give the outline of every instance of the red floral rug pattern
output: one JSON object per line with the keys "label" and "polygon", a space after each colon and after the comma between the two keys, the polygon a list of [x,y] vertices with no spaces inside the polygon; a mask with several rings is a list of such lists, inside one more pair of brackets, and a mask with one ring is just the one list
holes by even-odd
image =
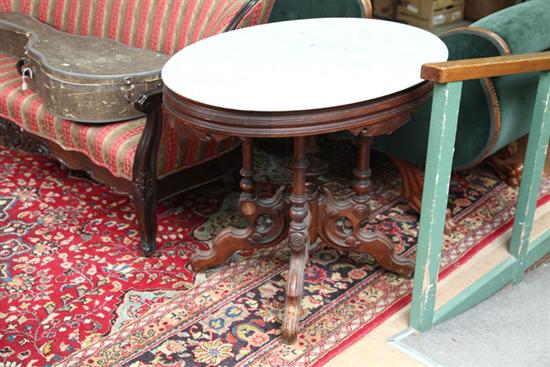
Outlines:
{"label": "red floral rug pattern", "polygon": [[[240,221],[235,211],[237,195],[217,183],[186,194],[159,207],[159,249],[153,258],[140,258],[137,251],[138,236],[133,208],[128,198],[113,193],[104,186],[71,176],[52,160],[0,147],[0,340],[0,366],[85,366],[89,365],[146,366],[308,366],[321,363],[357,332],[363,332],[408,302],[411,281],[383,271],[366,255],[346,255],[317,246],[308,265],[304,303],[303,330],[295,347],[284,346],[279,337],[288,255],[284,246],[260,251],[247,260],[235,255],[232,263],[201,276],[195,287],[187,262],[189,255],[227,225]],[[445,237],[442,268],[448,270],[507,224],[512,217],[516,192],[485,172],[473,170],[453,176],[450,205],[458,229]],[[394,168],[386,161],[377,161],[374,170],[373,209],[378,213],[368,225],[382,229],[398,242],[397,251],[414,257],[417,216],[399,196],[399,178]],[[345,189],[352,162],[349,144],[331,143],[321,149],[333,164],[333,176],[324,178],[324,184]],[[262,168],[256,178],[261,182],[270,177],[285,182],[289,170],[273,155],[259,150],[256,158]],[[550,181],[544,181],[542,191],[546,196],[550,191]]]}
{"label": "red floral rug pattern", "polygon": [[139,257],[137,249],[139,237],[136,227],[133,206],[127,197],[115,194],[105,187],[86,180],[70,177],[54,160],[0,148],[0,366],[46,366],[67,356],[109,332],[116,320],[117,311],[137,317],[153,304],[164,301],[165,294],[135,295],[127,311],[117,310],[132,291],[173,291],[189,289],[194,276],[187,268],[187,260],[199,242],[190,237],[190,231],[205,221],[209,211],[220,205],[221,199],[186,195],[178,209],[184,211],[185,215],[173,215],[169,208],[161,208],[160,230],[162,245],[154,257],[147,259]]}

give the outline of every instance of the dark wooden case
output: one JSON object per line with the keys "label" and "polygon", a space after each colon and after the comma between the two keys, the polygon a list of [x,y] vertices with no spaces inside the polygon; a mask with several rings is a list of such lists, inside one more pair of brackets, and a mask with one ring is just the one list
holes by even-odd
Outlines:
{"label": "dark wooden case", "polygon": [[20,13],[0,13],[0,51],[11,54],[23,60],[21,66],[23,83],[26,83],[42,97],[48,110],[56,116],[75,121],[94,123],[104,123],[131,119],[144,115],[132,105],[136,96],[155,89],[161,86],[161,69],[169,56],[148,50],[130,47],[114,40],[68,34],[42,23],[35,18]]}

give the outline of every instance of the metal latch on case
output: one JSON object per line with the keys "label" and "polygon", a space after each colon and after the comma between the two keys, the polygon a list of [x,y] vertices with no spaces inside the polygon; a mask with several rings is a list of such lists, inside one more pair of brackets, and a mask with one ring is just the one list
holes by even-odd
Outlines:
{"label": "metal latch on case", "polygon": [[31,68],[27,66],[23,66],[21,69],[22,80],[22,84],[21,87],[22,91],[26,91],[28,88],[28,80],[32,79],[33,77],[33,73]]}
{"label": "metal latch on case", "polygon": [[129,102],[133,102],[133,101],[135,97],[135,90],[134,92],[135,86],[131,78],[126,76],[123,80],[123,84],[124,83],[121,87],[121,89],[123,93],[124,98]]}

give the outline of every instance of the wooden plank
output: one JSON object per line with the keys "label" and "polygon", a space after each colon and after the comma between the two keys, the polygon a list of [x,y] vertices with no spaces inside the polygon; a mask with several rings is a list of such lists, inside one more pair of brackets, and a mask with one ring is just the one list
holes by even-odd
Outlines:
{"label": "wooden plank", "polygon": [[542,257],[546,255],[546,254],[550,252],[550,230],[546,230],[543,234],[539,236],[533,241],[529,244],[524,266],[527,268],[532,265]]}
{"label": "wooden plank", "polygon": [[422,79],[443,83],[498,76],[539,71],[550,70],[550,52],[545,52],[482,58],[460,60],[437,63],[429,63],[422,66],[421,75]]}
{"label": "wooden plank", "polygon": [[541,73],[537,91],[528,142],[518,200],[515,216],[510,248],[509,252],[519,260],[519,266],[515,278],[516,283],[521,280],[526,266],[526,258],[529,244],[529,240],[532,228],[544,163],[550,135],[550,72]]}
{"label": "wooden plank", "polygon": [[415,272],[413,284],[413,294],[410,325],[418,330],[423,331],[432,327],[437,280],[445,220],[445,213],[447,206],[449,185],[462,86],[462,82],[446,84],[436,84],[434,88],[434,94],[432,107],[422,203]]}
{"label": "wooden plank", "polygon": [[514,270],[518,265],[517,261],[514,257],[510,257],[497,266],[478,280],[436,311],[434,317],[434,325],[450,319],[456,316],[487,299],[513,280],[514,278]]}

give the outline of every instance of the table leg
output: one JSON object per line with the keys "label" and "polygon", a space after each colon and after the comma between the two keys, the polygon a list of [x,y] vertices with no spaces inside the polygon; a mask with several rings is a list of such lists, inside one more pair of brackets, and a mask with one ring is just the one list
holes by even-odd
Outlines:
{"label": "table leg", "polygon": [[248,250],[276,245],[284,239],[288,232],[288,218],[286,214],[287,206],[284,199],[285,187],[281,186],[272,197],[264,199],[258,199],[254,193],[254,182],[252,178],[254,174],[252,163],[252,139],[244,138],[242,144],[243,163],[242,163],[240,187],[242,191],[239,204],[241,213],[246,220],[247,224],[245,228],[240,229],[232,227],[227,228],[221,232],[214,238],[211,248],[206,251],[197,251],[191,259],[191,264],[194,271],[200,271],[223,263],[235,252],[241,250]]}
{"label": "table leg", "polygon": [[410,276],[414,269],[414,260],[394,254],[394,243],[385,235],[379,232],[365,230],[363,224],[371,214],[368,204],[371,187],[370,177],[371,173],[369,162],[372,138],[368,136],[367,131],[363,130],[358,136],[358,153],[357,166],[354,172],[355,180],[352,187],[354,194],[345,198],[336,198],[328,189],[324,189],[326,200],[320,209],[319,228],[321,237],[328,246],[347,251],[362,252],[371,254],[381,266],[389,270],[403,275]]}
{"label": "table leg", "polygon": [[288,344],[295,343],[298,330],[298,326],[301,314],[301,302],[303,294],[304,270],[308,258],[309,244],[309,228],[311,220],[306,189],[306,176],[307,162],[305,150],[306,146],[306,142],[304,137],[298,137],[294,139],[294,147],[292,167],[293,173],[293,183],[292,192],[289,199],[291,203],[290,214],[291,221],[289,231],[289,245],[291,253],[286,293],[286,300],[282,330],[282,334],[284,341]]}

